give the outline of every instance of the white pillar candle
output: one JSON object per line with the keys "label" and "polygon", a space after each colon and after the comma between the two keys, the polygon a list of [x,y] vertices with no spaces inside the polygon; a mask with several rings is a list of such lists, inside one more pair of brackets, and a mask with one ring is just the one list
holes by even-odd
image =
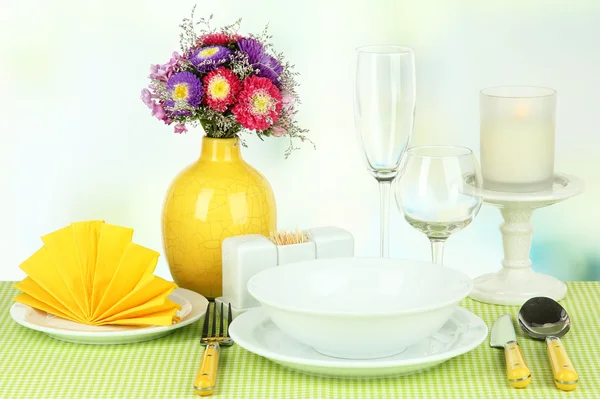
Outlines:
{"label": "white pillar candle", "polygon": [[480,93],[480,156],[484,188],[495,191],[518,192],[534,192],[552,188],[554,173],[556,91],[552,89],[522,86],[508,86],[484,89]]}

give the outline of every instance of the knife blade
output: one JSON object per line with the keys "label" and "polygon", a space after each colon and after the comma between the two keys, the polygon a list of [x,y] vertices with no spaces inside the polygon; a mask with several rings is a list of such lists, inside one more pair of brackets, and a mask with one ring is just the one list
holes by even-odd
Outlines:
{"label": "knife blade", "polygon": [[509,382],[514,388],[525,388],[531,381],[531,373],[525,361],[521,350],[516,338],[516,334],[509,314],[505,314],[496,320],[492,327],[490,337],[490,346],[500,348],[504,348],[506,367],[506,371]]}

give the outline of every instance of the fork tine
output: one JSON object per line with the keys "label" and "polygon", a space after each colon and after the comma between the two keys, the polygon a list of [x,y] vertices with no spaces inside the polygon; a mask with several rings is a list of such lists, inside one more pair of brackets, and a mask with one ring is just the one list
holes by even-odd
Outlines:
{"label": "fork tine", "polygon": [[215,301],[213,308],[213,314],[212,331],[211,338],[213,338],[217,337],[216,331],[217,319],[217,310],[216,303]]}
{"label": "fork tine", "polygon": [[227,336],[229,339],[229,328],[232,322],[232,314],[231,303],[229,303],[228,306],[228,317],[227,332]]}
{"label": "fork tine", "polygon": [[223,304],[223,303],[224,302],[221,302],[220,309],[220,315],[219,319],[220,327],[220,337],[223,338],[225,337],[224,324]]}
{"label": "fork tine", "polygon": [[203,338],[203,339],[208,337],[209,322],[210,308],[210,302],[209,302],[206,310],[204,322],[202,332],[201,338]]}

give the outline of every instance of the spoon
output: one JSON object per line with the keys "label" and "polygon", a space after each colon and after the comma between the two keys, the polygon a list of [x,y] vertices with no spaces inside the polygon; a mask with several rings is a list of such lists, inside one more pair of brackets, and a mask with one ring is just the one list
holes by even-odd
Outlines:
{"label": "spoon", "polygon": [[570,319],[565,309],[553,299],[545,297],[536,297],[530,299],[523,304],[518,314],[518,321],[519,325],[524,332],[532,338],[546,341],[547,351],[552,368],[555,384],[560,389],[564,391],[570,391],[576,388],[578,381],[578,375],[569,359],[565,349],[561,342],[560,337],[564,336],[569,330],[571,324]]}

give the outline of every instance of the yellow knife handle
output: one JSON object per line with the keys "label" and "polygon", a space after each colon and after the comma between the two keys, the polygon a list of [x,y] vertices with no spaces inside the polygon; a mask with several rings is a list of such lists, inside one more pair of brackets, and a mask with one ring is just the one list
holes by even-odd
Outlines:
{"label": "yellow knife handle", "polygon": [[548,355],[551,363],[555,384],[558,388],[564,391],[569,391],[573,390],[577,387],[578,379],[578,375],[573,366],[559,337],[547,337],[546,340]]}
{"label": "yellow knife handle", "polygon": [[513,341],[506,344],[505,349],[505,356],[507,376],[510,384],[516,388],[525,388],[531,381],[531,373],[524,360],[520,347],[516,341]]}
{"label": "yellow knife handle", "polygon": [[194,383],[194,388],[197,395],[204,396],[208,396],[213,393],[216,383],[216,379],[218,367],[220,348],[218,342],[208,343],[203,354],[202,361]]}

